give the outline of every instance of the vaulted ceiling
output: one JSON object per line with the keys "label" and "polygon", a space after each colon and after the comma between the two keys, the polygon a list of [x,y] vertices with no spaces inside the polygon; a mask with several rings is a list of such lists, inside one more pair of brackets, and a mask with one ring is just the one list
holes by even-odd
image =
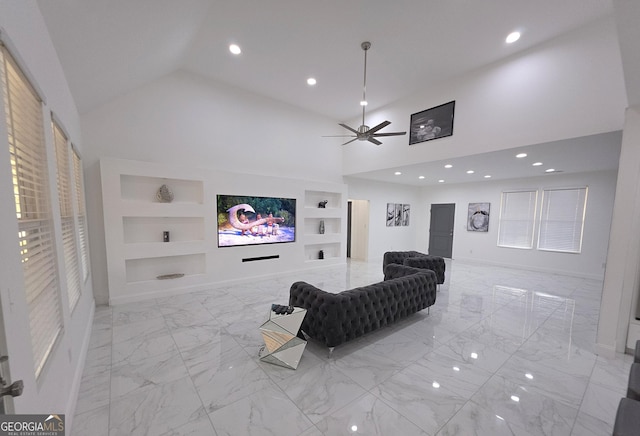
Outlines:
{"label": "vaulted ceiling", "polygon": [[[79,0],[38,1],[80,112],[85,112],[119,95],[177,69],[187,69],[225,83],[293,104],[336,120],[344,121],[359,115],[363,76],[363,53],[359,44],[366,40],[372,42],[368,63],[367,91],[370,111],[399,99],[423,87],[485,66],[612,13],[612,2],[600,0],[493,0],[478,2],[463,0],[434,1],[398,0],[392,2],[383,0],[268,0],[137,0],[133,1]],[[511,46],[504,42],[506,35],[515,29],[523,33],[521,40]],[[244,52],[239,56],[230,55],[229,43],[238,43]],[[317,85],[311,89],[305,82],[310,75],[317,79]]]}
{"label": "vaulted ceiling", "polygon": [[[79,110],[82,114],[136,88],[179,69],[189,70],[214,80],[294,105],[337,121],[347,121],[361,115],[363,64],[362,41],[371,41],[372,47],[368,54],[367,89],[368,111],[388,105],[422,88],[484,67],[595,21],[615,15],[612,0],[489,0],[485,1],[451,0],[324,0],[320,1],[298,0],[133,0],[37,0]],[[522,38],[514,44],[505,43],[505,35],[515,30],[522,32]],[[386,172],[374,172],[364,176],[379,180],[396,181]],[[243,53],[235,57],[227,49],[232,42],[240,45]],[[510,151],[500,157],[494,155],[490,162],[505,162],[514,155]],[[617,166],[615,156],[598,160],[608,167]],[[317,85],[312,87],[306,84],[307,77],[317,78]],[[640,62],[628,61],[626,66],[640,70]],[[628,53],[637,50],[635,43],[626,43]],[[552,144],[547,153],[554,153],[561,144]],[[629,30],[627,39],[633,39],[639,31]],[[607,136],[606,146],[620,137]],[[617,21],[629,19],[618,10]],[[574,165],[570,152],[565,154],[570,165]],[[593,158],[584,168],[593,169]],[[622,5],[629,0],[614,0]]]}

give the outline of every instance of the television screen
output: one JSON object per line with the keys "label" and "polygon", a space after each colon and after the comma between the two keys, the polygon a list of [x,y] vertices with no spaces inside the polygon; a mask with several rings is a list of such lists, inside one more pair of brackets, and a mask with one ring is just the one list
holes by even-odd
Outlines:
{"label": "television screen", "polygon": [[296,200],[284,198],[247,196],[217,195],[218,247],[295,242],[295,224]]}

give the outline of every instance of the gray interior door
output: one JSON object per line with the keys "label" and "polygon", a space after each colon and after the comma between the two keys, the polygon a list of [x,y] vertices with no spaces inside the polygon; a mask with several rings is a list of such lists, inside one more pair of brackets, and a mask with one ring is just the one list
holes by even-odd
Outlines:
{"label": "gray interior door", "polygon": [[454,226],[455,208],[455,204],[431,204],[431,210],[429,244],[428,254],[448,258],[452,257],[453,232]]}

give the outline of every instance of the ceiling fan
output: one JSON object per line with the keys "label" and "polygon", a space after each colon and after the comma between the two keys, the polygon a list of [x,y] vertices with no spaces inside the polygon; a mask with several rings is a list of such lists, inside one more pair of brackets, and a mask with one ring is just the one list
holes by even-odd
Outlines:
{"label": "ceiling fan", "polygon": [[367,41],[361,43],[361,47],[364,51],[364,70],[363,93],[363,100],[361,101],[362,109],[362,125],[355,129],[342,123],[338,124],[351,132],[355,135],[329,135],[325,137],[353,137],[354,139],[348,141],[341,145],[345,145],[357,140],[364,141],[368,141],[377,145],[383,144],[375,137],[394,136],[406,135],[406,132],[395,132],[379,133],[377,132],[392,123],[389,121],[385,121],[371,128],[365,124],[365,108],[367,103],[366,96],[366,82],[367,52],[371,47],[371,43]]}

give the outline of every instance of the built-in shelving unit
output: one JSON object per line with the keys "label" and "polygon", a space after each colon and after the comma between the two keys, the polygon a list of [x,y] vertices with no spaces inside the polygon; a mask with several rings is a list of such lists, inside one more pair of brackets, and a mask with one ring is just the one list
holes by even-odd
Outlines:
{"label": "built-in shelving unit", "polygon": [[[110,304],[118,304],[162,296],[168,296],[196,289],[207,289],[219,283],[257,280],[261,277],[284,271],[295,271],[344,263],[346,259],[346,185],[331,183],[302,181],[272,177],[233,174],[219,171],[181,167],[164,164],[105,158],[100,161]],[[296,199],[296,241],[292,243],[218,248],[217,243],[217,223],[216,194],[230,192],[253,195],[276,196]],[[173,200],[169,203],[158,200],[157,193],[161,185],[167,185],[173,193]],[[166,231],[170,235],[167,242],[163,236]],[[324,223],[324,233],[320,231],[320,222]],[[325,208],[317,205],[326,200]]]}
{"label": "built-in shelving unit", "polygon": [[[204,184],[202,179],[197,179],[188,174],[167,174],[166,169],[150,164],[128,161],[106,160],[101,162],[101,171],[103,182],[103,195],[110,301],[127,301],[130,297],[150,292],[165,291],[194,285],[201,281],[206,272],[205,214],[204,207]],[[161,202],[156,195],[161,185],[167,185],[173,193],[174,199],[170,202]],[[173,274],[182,275],[178,278],[162,280],[157,278]],[[169,240],[165,241],[164,232],[168,232]]]}
{"label": "built-in shelving unit", "polygon": [[[303,225],[304,245],[304,255],[306,263],[329,263],[345,257],[345,218],[346,202],[344,191],[314,190],[305,190],[304,203],[304,221]],[[320,232],[321,221],[324,223],[324,233]],[[326,201],[323,208],[319,204]],[[322,260],[320,254],[322,251]]]}

